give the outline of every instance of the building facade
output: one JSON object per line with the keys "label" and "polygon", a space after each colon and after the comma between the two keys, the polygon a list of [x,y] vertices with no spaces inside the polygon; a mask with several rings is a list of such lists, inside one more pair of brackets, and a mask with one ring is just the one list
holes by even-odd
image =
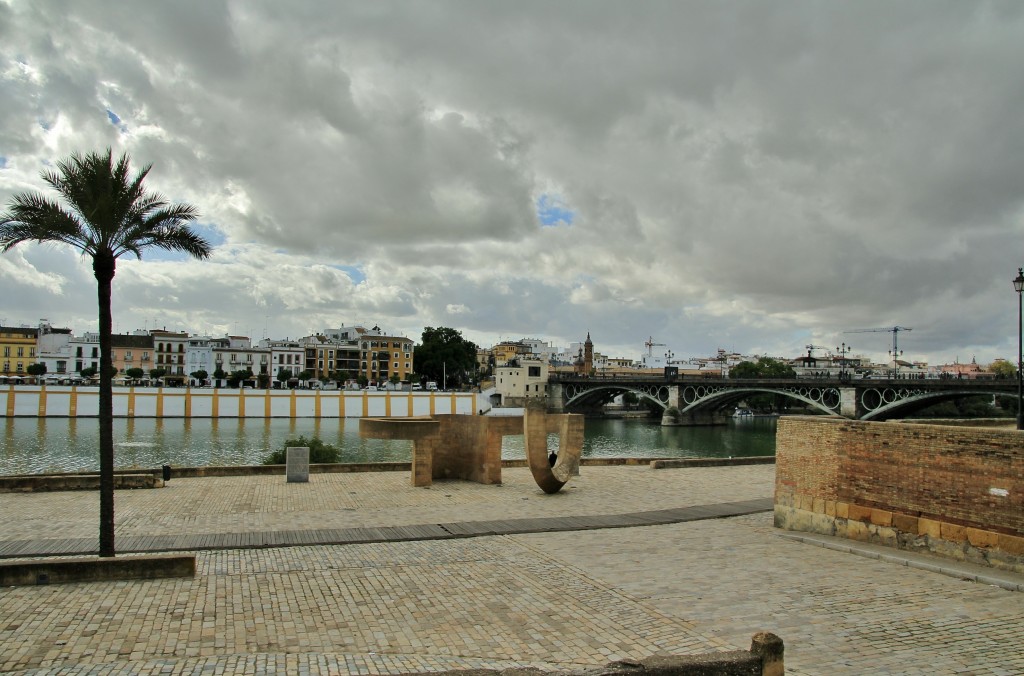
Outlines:
{"label": "building facade", "polygon": [[27,376],[27,367],[31,364],[36,363],[36,353],[38,332],[38,328],[0,326],[0,375],[7,377],[15,377],[19,378]]}

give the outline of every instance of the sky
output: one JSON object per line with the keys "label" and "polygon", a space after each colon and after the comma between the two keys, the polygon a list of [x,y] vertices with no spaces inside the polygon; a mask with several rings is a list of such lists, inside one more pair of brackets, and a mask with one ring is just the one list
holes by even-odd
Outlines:
{"label": "sky", "polygon": [[[903,359],[943,363],[1016,358],[1019,300],[1011,283],[1024,259],[1024,3],[953,0],[761,1],[359,1],[189,0],[133,5],[101,0],[0,0],[0,208],[23,191],[48,192],[39,175],[73,152],[127,151],[135,167],[153,165],[145,186],[173,201],[194,204],[202,216],[193,227],[215,246],[206,262],[154,250],[119,260],[113,295],[114,329],[165,328],[205,334],[284,338],[357,323],[418,340],[424,327],[451,327],[485,348],[503,339],[537,338],[562,348],[591,335],[597,352],[638,359],[650,338],[681,356],[710,356],[718,350],[796,358],[810,346],[841,346],[885,362],[891,344],[895,325]],[[41,318],[79,333],[97,328],[96,294],[89,261],[71,249],[28,243],[0,256],[0,324],[35,325]]]}

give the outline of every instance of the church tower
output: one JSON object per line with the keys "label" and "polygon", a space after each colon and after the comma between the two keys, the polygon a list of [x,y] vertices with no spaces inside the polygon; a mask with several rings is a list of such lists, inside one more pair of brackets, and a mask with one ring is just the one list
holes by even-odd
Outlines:
{"label": "church tower", "polygon": [[593,345],[589,331],[584,346],[584,350],[583,361],[584,373],[588,375],[592,374],[594,370]]}

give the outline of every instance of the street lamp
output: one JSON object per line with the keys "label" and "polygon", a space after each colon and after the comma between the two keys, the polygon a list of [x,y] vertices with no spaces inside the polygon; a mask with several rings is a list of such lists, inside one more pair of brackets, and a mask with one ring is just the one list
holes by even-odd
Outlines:
{"label": "street lamp", "polygon": [[840,353],[841,357],[840,368],[840,380],[843,381],[846,379],[846,367],[847,365],[846,354],[852,350],[852,346],[848,346],[843,342],[841,348],[837,346],[836,351]]}
{"label": "street lamp", "polygon": [[1022,403],[1024,403],[1024,374],[1022,374],[1022,342],[1022,327],[1024,327],[1024,323],[1022,323],[1022,298],[1024,290],[1024,268],[1018,268],[1018,275],[1013,281],[1014,288],[1018,295],[1018,349],[1017,372],[1018,387],[1017,408],[1017,429],[1020,430],[1024,429],[1024,410],[1022,410]]}

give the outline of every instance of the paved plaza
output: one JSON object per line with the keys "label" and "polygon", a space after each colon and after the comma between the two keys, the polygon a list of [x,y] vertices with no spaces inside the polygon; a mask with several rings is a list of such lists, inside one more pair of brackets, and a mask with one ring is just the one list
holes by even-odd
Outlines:
{"label": "paved plaza", "polygon": [[[543,669],[579,669],[619,659],[749,648],[752,634],[769,630],[785,640],[787,674],[1024,674],[1024,593],[970,580],[971,568],[946,565],[948,575],[902,564],[901,557],[869,558],[796,540],[773,528],[770,511],[741,516],[656,525],[394,542],[198,550],[196,578],[0,588],[0,671],[37,674],[292,673],[395,673],[459,668],[533,666]],[[586,467],[557,495],[543,495],[526,469],[504,469],[502,486],[440,481],[430,488],[411,488],[408,473],[314,474],[308,483],[286,483],[283,476],[173,479],[162,489],[117,492],[117,535],[124,543],[143,536],[207,535],[214,545],[222,534],[367,529],[556,517],[585,524],[584,516],[635,514],[768,498],[773,494],[774,466],[744,466],[654,470],[644,466]],[[0,494],[0,552],[5,543],[96,538],[99,499],[95,492]]]}

